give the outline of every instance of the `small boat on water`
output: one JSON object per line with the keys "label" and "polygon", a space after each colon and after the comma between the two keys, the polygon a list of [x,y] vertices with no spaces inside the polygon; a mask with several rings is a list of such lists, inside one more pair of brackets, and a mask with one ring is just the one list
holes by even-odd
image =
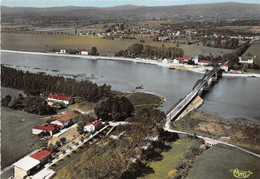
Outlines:
{"label": "small boat on water", "polygon": [[143,86],[144,85],[139,85],[141,86],[138,86],[134,89],[144,89]]}

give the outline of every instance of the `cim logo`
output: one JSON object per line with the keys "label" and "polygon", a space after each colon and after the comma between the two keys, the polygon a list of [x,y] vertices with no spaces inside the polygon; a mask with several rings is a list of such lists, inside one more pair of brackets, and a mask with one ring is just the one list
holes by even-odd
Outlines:
{"label": "cim logo", "polygon": [[254,173],[249,170],[250,171],[241,171],[236,168],[237,169],[230,169],[230,172],[232,172],[234,177],[239,178],[247,178],[252,174]]}

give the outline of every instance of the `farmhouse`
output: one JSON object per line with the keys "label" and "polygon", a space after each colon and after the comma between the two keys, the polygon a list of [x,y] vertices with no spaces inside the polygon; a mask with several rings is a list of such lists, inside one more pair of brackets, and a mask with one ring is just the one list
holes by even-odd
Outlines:
{"label": "farmhouse", "polygon": [[37,171],[40,167],[40,161],[31,157],[27,156],[25,156],[25,157],[19,160],[13,164],[14,166],[14,175],[15,179],[23,179],[27,176],[31,175],[33,172]]}
{"label": "farmhouse", "polygon": [[180,64],[180,62],[185,63],[187,63],[192,59],[188,56],[184,56],[182,57],[177,59],[179,62]]}
{"label": "farmhouse", "polygon": [[211,61],[205,60],[199,60],[198,63],[198,65],[203,66],[208,66],[210,62]]}
{"label": "farmhouse", "polygon": [[51,125],[45,126],[35,125],[32,130],[32,134],[36,134],[37,135],[43,133],[47,133],[52,136],[56,131],[56,128],[55,127]]}
{"label": "farmhouse", "polygon": [[88,55],[88,50],[83,49],[82,51],[81,49],[81,55]]}
{"label": "farmhouse", "polygon": [[102,120],[97,120],[91,123],[86,124],[84,127],[84,131],[87,132],[94,132],[96,130],[100,129],[102,124],[101,121]]}
{"label": "farmhouse", "polygon": [[37,153],[30,157],[32,157],[32,158],[37,160],[39,161],[41,165],[43,165],[49,162],[47,161],[51,159],[51,152],[47,150],[43,150]]}
{"label": "farmhouse", "polygon": [[50,94],[47,99],[48,102],[49,100],[48,104],[53,103],[51,102],[65,103],[63,104],[68,105],[73,103],[73,98],[69,97],[62,96],[58,96]]}
{"label": "farmhouse", "polygon": [[222,64],[220,68],[226,72],[228,71],[228,65],[229,64],[225,63],[223,64]]}
{"label": "farmhouse", "polygon": [[70,111],[63,115],[58,117],[59,118],[55,118],[57,119],[53,121],[49,124],[60,126],[61,126],[61,130],[62,129],[66,127],[71,123],[72,119],[72,118],[75,114],[75,113],[74,111]]}

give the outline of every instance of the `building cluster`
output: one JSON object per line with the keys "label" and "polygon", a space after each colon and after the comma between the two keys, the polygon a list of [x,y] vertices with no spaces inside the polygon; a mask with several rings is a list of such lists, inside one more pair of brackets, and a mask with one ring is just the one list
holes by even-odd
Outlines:
{"label": "building cluster", "polygon": [[35,125],[32,130],[32,134],[38,135],[40,134],[49,135],[51,136],[56,133],[62,129],[66,128],[66,127],[70,126],[71,123],[72,125],[72,119],[75,114],[75,112],[74,111],[70,111],[66,113],[65,114],[53,119],[48,125],[43,126],[39,125]]}
{"label": "building cluster", "polygon": [[[28,155],[22,158],[13,164],[14,168],[14,177],[15,179],[34,178],[29,176],[33,176],[37,173],[42,169],[43,169],[45,164],[46,164],[52,160],[51,152],[47,150],[42,150],[38,152],[37,153],[30,156]],[[55,172],[49,169],[48,176],[40,176],[43,178],[52,178],[55,173]]]}

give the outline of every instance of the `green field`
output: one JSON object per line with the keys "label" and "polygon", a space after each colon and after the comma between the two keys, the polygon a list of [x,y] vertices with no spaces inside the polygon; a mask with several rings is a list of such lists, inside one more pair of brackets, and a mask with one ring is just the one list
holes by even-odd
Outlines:
{"label": "green field", "polygon": [[260,65],[260,44],[252,44],[243,55],[244,58],[251,58],[255,56],[257,57],[254,59],[254,61],[255,63],[259,65]]}
{"label": "green field", "polygon": [[254,173],[247,178],[252,179],[260,179],[260,159],[252,155],[239,150],[238,149],[222,145],[217,145],[205,151],[196,159],[191,168],[187,177],[189,179],[235,179],[232,172],[229,170],[238,168],[237,169],[241,171],[250,171]]}
{"label": "green field", "polygon": [[[97,47],[98,51],[101,55],[114,56],[115,53],[122,49],[123,50],[127,49],[131,44],[136,43],[140,43],[140,39],[128,40],[121,40],[117,38],[114,40],[103,39],[100,37],[87,36],[65,35],[40,35],[28,34],[6,33],[1,33],[2,43],[2,49],[12,50],[27,51],[45,52],[55,48],[58,49],[85,49],[90,50],[93,46]],[[203,46],[191,45],[180,44],[180,48],[184,49],[184,54],[190,56],[194,56],[199,54],[208,55],[211,53],[214,56],[221,55],[232,52],[232,50],[207,47]],[[173,43],[154,42],[150,39],[145,39],[144,45],[148,45],[161,47],[163,43],[166,48],[171,47],[177,46]]]}
{"label": "green field", "polygon": [[160,161],[155,161],[150,164],[150,168],[151,166],[155,172],[154,174],[151,174],[145,177],[145,178],[149,179],[153,179],[166,178],[170,170],[174,169],[177,165],[179,162],[179,161],[183,156],[186,151],[192,146],[195,141],[195,140],[190,139],[186,138],[183,138],[176,141],[171,144],[172,149],[171,150],[167,152],[163,152],[162,154],[164,158]]}
{"label": "green field", "polygon": [[[32,129],[34,125],[40,125],[46,122],[45,120],[39,119],[38,115],[27,113],[20,111],[16,111],[8,108],[2,107],[1,110],[1,167],[3,168],[11,164],[32,151],[34,150],[33,146],[40,142],[40,137],[32,135]],[[23,123],[21,119],[26,119]]]}

